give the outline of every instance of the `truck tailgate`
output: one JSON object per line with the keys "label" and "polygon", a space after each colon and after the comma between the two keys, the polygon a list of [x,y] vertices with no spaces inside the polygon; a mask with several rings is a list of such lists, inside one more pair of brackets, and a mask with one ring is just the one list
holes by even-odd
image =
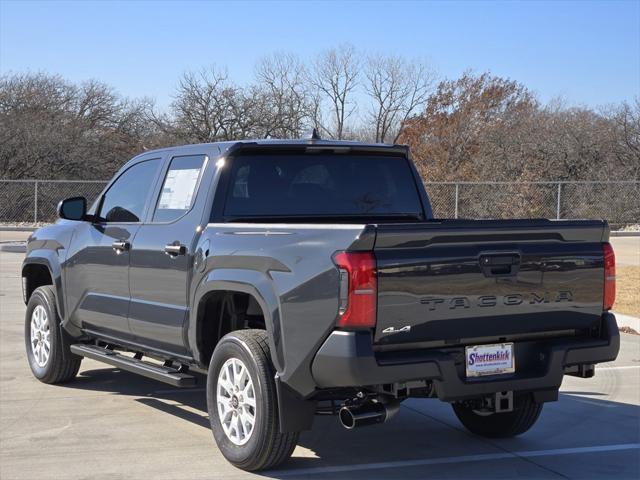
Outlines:
{"label": "truck tailgate", "polygon": [[608,241],[609,229],[604,221],[494,220],[445,220],[403,225],[377,225],[374,249],[378,273],[378,298],[375,342],[380,345],[438,342],[453,344],[469,339],[500,339],[535,333],[587,329],[599,326],[602,313],[604,275],[602,243]]}

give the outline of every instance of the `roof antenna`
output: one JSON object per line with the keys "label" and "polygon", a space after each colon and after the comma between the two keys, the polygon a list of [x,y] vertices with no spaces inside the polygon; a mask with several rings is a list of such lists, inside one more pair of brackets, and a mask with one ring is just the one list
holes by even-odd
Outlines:
{"label": "roof antenna", "polygon": [[302,139],[306,140],[313,141],[321,140],[321,138],[316,129],[317,128],[312,128],[303,134]]}

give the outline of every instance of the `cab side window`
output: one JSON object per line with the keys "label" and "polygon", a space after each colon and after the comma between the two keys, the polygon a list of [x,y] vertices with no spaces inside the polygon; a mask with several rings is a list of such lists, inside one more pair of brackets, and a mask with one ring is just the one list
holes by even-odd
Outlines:
{"label": "cab side window", "polygon": [[190,156],[179,156],[172,159],[163,184],[153,218],[153,222],[171,222],[181,217],[190,210],[195,200],[197,187],[204,163],[205,159],[205,155],[194,155]]}
{"label": "cab side window", "polygon": [[135,164],[118,177],[104,195],[100,211],[100,217],[107,222],[113,223],[134,222],[141,222],[145,204],[161,163],[160,159],[152,159]]}

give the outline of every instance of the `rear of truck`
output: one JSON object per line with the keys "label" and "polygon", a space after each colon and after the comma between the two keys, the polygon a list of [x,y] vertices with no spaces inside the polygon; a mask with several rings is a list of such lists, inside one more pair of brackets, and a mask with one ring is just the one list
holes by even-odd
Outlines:
{"label": "rear of truck", "polygon": [[[483,221],[434,220],[420,224],[376,225],[374,245],[368,252],[344,252],[335,258],[342,275],[341,309],[336,328],[318,351],[312,368],[315,380],[324,388],[373,384],[378,400],[430,395],[452,404],[463,423],[476,433],[503,436],[487,425],[504,417],[490,417],[496,413],[514,416],[519,412],[535,421],[543,402],[556,400],[564,374],[586,377],[594,375],[595,364],[615,360],[620,345],[615,316],[610,312],[615,298],[615,261],[606,221],[497,220]],[[347,423],[356,427],[360,411],[380,411],[377,421],[384,421],[385,413],[378,406],[354,401],[350,412],[344,412]]]}
{"label": "rear of truck", "polygon": [[473,433],[491,437],[506,437],[521,434],[535,424],[544,402],[556,400],[564,374],[586,378],[594,375],[595,364],[615,360],[619,349],[619,334],[614,315],[610,312],[615,298],[615,256],[608,241],[609,227],[602,221],[505,220],[501,221],[434,221],[418,224],[376,226],[373,248],[365,252],[346,252],[336,256],[336,264],[341,273],[341,306],[336,329],[317,352],[312,369],[315,380],[323,388],[370,385],[369,392],[347,402],[339,417],[347,428],[385,421],[397,408],[398,403],[408,397],[435,397],[452,404],[457,417]]}
{"label": "rear of truck", "polygon": [[221,181],[214,204],[218,250],[223,236],[234,235],[227,254],[262,259],[269,257],[283,263],[268,280],[275,286],[281,325],[273,328],[274,363],[278,369],[277,381],[307,400],[343,401],[340,418],[348,428],[384,421],[392,416],[400,401],[409,397],[436,397],[451,404],[464,424],[476,433],[505,436],[521,433],[533,424],[544,402],[556,400],[564,374],[591,377],[597,363],[615,360],[619,347],[618,329],[611,310],[615,294],[615,262],[605,221],[495,220],[433,220],[429,199],[406,148],[329,142],[241,145],[226,153],[231,164],[228,181]]}

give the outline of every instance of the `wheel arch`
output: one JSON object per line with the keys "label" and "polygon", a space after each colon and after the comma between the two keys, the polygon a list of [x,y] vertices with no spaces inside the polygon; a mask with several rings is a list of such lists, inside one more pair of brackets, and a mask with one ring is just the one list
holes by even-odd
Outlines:
{"label": "wheel arch", "polygon": [[187,333],[188,341],[194,358],[203,368],[207,367],[204,357],[205,353],[200,349],[201,341],[199,335],[201,331],[201,322],[209,321],[204,312],[206,303],[214,295],[224,293],[234,293],[247,295],[254,300],[261,309],[264,320],[264,325],[268,335],[268,339],[273,365],[279,373],[284,367],[284,354],[281,342],[280,327],[280,311],[278,298],[273,288],[270,278],[264,273],[258,271],[235,269],[217,269],[204,276],[194,294]]}
{"label": "wheel arch", "polygon": [[[64,321],[66,318],[66,311],[64,303],[61,267],[54,252],[45,250],[41,251],[36,251],[30,252],[23,262],[21,272],[21,276],[23,280],[23,299],[26,304],[34,290],[39,287],[45,285],[52,285],[60,318]],[[45,277],[45,271],[47,272],[48,278]]]}

